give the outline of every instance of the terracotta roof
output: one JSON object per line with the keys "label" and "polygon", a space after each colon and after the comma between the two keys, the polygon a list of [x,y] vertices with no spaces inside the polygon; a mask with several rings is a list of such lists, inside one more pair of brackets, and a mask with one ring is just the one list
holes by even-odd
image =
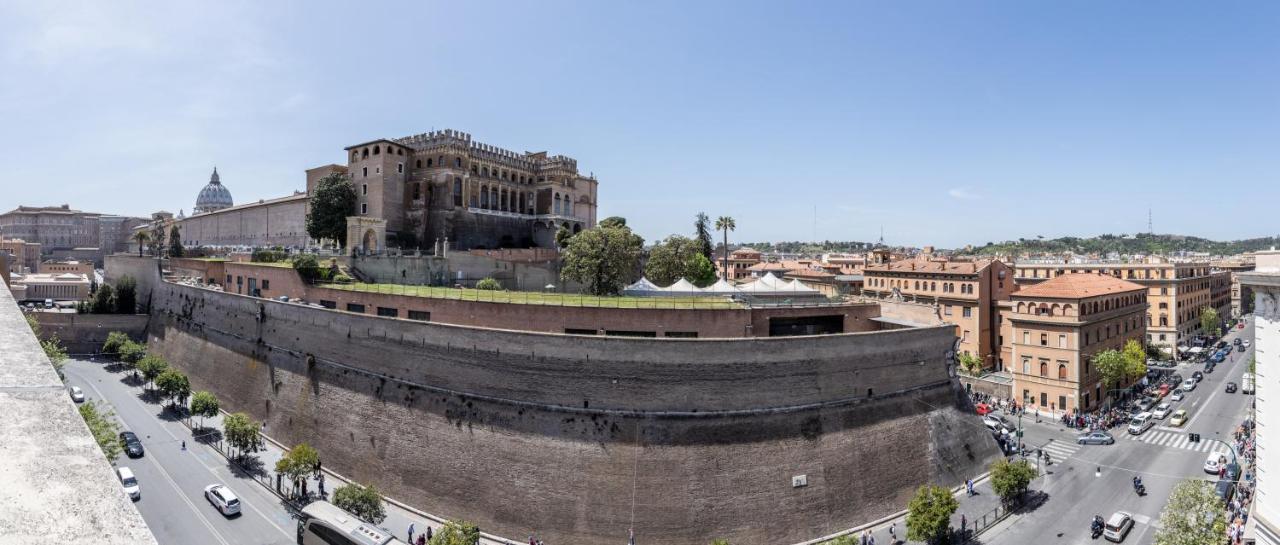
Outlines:
{"label": "terracotta roof", "polygon": [[1145,287],[1135,283],[1120,279],[1108,274],[1090,273],[1073,273],[1058,276],[1035,285],[1023,287],[1012,295],[1022,298],[1051,298],[1078,299],[1129,291],[1146,291]]}
{"label": "terracotta roof", "polygon": [[880,265],[869,265],[865,267],[865,273],[882,272],[912,272],[936,274],[974,274],[983,270],[991,264],[994,260],[958,261],[942,261],[902,260]]}
{"label": "terracotta roof", "polygon": [[824,279],[833,278],[837,275],[825,271],[812,269],[793,269],[787,271],[784,275],[784,277],[794,277],[809,278]]}
{"label": "terracotta roof", "polygon": [[748,270],[759,271],[773,271],[782,270],[807,269],[811,267],[815,262],[811,260],[782,260],[784,261],[770,262],[767,261],[754,264],[747,268]]}

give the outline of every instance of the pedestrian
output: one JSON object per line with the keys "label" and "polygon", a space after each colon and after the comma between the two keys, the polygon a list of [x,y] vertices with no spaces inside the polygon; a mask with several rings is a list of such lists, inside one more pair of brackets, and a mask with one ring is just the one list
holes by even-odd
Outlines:
{"label": "pedestrian", "polygon": [[415,530],[415,526],[413,522],[410,522],[408,529],[408,542],[413,543],[413,537]]}
{"label": "pedestrian", "polygon": [[321,461],[318,456],[317,459],[315,467],[315,473],[318,477],[321,476],[322,467],[321,462]]}
{"label": "pedestrian", "polygon": [[318,481],[319,493],[322,499],[327,497],[325,491],[325,481],[324,476],[325,475],[321,474]]}
{"label": "pedestrian", "polygon": [[966,485],[967,495],[970,497],[974,495],[974,489],[972,479],[966,479]]}
{"label": "pedestrian", "polygon": [[891,545],[896,545],[897,541],[896,532],[896,520],[895,522],[891,522],[891,526],[889,528],[889,534],[891,538]]}
{"label": "pedestrian", "polygon": [[186,449],[186,444],[184,439],[181,443],[181,450],[185,451]]}
{"label": "pedestrian", "polygon": [[530,535],[529,538],[529,545],[536,545],[536,541],[534,537],[535,536]]}
{"label": "pedestrian", "polygon": [[428,527],[425,533],[427,542],[431,540],[433,536],[433,531],[431,526],[428,526]]}
{"label": "pedestrian", "polygon": [[868,539],[869,545],[875,545],[875,539],[874,534],[870,533],[870,531],[868,531]]}
{"label": "pedestrian", "polygon": [[962,514],[961,517],[961,532],[962,536],[965,534],[967,526],[967,521],[966,516]]}

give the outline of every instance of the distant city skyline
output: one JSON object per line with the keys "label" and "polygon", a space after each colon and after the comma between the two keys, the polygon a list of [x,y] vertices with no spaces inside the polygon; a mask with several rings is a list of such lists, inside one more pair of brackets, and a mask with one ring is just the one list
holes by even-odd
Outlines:
{"label": "distant city skyline", "polygon": [[765,2],[652,3],[629,5],[556,2],[532,4],[377,4],[358,8],[398,14],[362,30],[349,4],[159,6],[140,4],[41,4],[0,6],[0,109],[8,127],[0,141],[10,158],[0,208],[68,204],[77,209],[143,216],[160,209],[189,213],[215,164],[237,204],[289,194],[304,187],[303,169],[344,161],[343,146],[450,127],[497,146],[567,154],[600,179],[600,218],[621,214],[648,241],[691,232],[696,212],[736,217],[735,241],[856,240],[896,245],[954,247],[1022,238],[1145,233],[1151,208],[1155,231],[1224,240],[1269,236],[1277,230],[1248,209],[1280,198],[1274,142],[1280,141],[1280,41],[1273,34],[1280,6],[1264,3],[1219,5],[1078,3],[1059,5],[1017,3],[811,4],[791,13]]}

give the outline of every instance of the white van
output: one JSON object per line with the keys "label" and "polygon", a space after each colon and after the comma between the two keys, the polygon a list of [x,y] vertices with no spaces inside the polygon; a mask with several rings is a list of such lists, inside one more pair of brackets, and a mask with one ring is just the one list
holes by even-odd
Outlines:
{"label": "white van", "polygon": [[1128,427],[1128,433],[1135,435],[1140,435],[1155,424],[1150,412],[1142,412],[1132,417]]}
{"label": "white van", "polygon": [[116,472],[123,488],[130,498],[135,501],[140,499],[140,488],[135,476],[129,467],[122,467],[117,468]]}
{"label": "white van", "polygon": [[1242,379],[1241,386],[1241,394],[1255,394],[1255,382],[1251,374],[1246,373],[1245,377]]}

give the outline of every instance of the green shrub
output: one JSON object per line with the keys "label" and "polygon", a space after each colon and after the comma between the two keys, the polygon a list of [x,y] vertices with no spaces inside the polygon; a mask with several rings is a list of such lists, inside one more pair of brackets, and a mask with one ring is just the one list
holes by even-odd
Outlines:
{"label": "green shrub", "polygon": [[495,279],[490,277],[487,277],[477,282],[476,289],[483,290],[499,291],[503,290],[502,284]]}
{"label": "green shrub", "polygon": [[292,263],[294,268],[305,282],[313,282],[321,277],[322,271],[315,256],[308,254],[302,254],[293,258]]}

